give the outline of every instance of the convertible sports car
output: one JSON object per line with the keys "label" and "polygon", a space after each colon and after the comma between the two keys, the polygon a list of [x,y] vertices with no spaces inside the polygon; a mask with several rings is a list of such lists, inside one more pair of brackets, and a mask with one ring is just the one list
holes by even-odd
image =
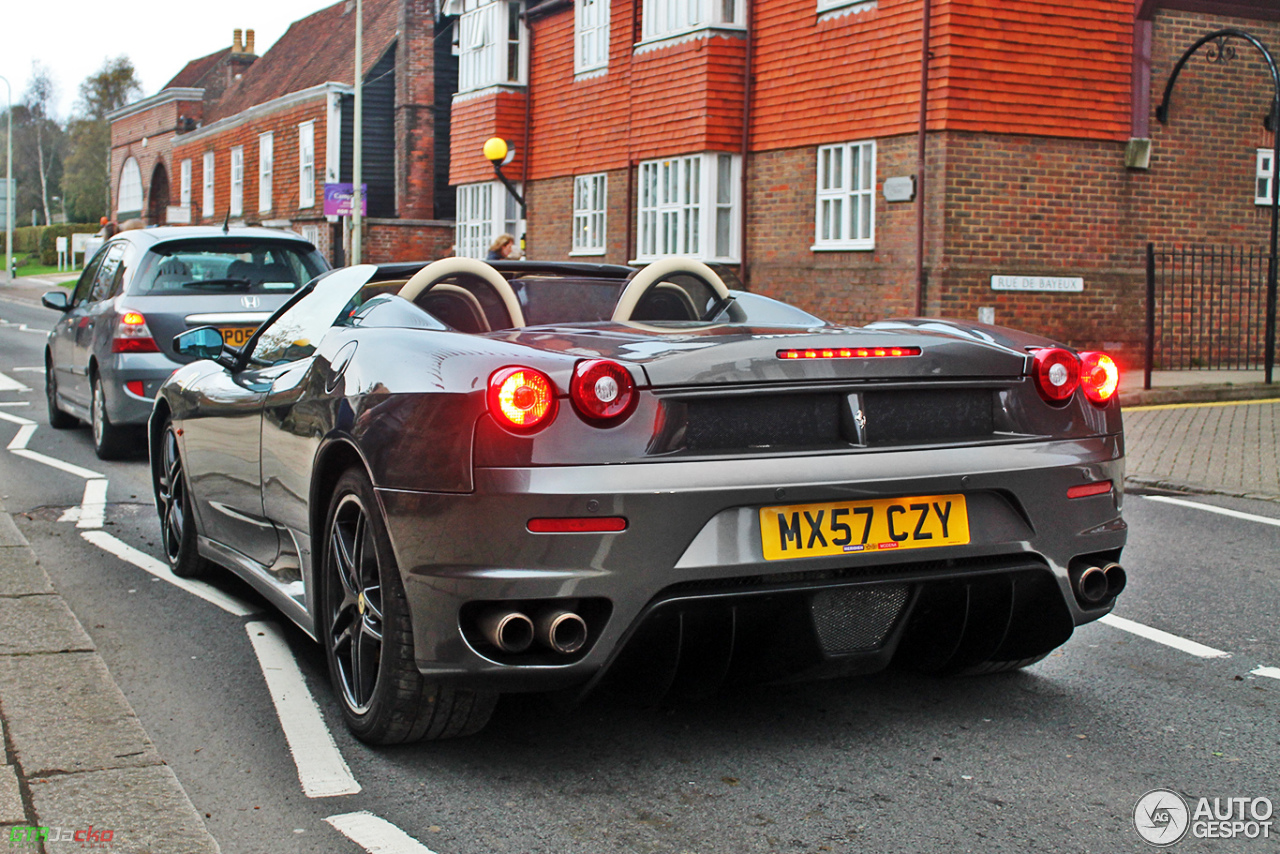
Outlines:
{"label": "convertible sports car", "polygon": [[1110,358],[999,327],[927,318],[841,328],[759,294],[728,290],[710,267],[671,258],[646,267],[450,259],[427,265],[364,265],[327,273],[305,286],[237,349],[213,327],[179,333],[175,350],[200,359],[177,370],[159,391],[149,429],[153,479],[167,556],[178,576],[198,576],[217,563],[237,572],[323,645],[346,720],[357,737],[375,744],[467,735],[484,727],[501,692],[591,690],[604,679],[658,693],[708,691],[726,682],[827,677],[899,667],[946,673],[1007,671],[1037,661],[1110,608],[1121,588],[1123,442],[1115,365]]}

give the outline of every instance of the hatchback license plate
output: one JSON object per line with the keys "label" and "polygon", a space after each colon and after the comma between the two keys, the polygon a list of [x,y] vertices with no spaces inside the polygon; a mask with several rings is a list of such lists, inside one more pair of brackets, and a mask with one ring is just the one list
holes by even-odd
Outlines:
{"label": "hatchback license plate", "polygon": [[967,544],[970,538],[965,497],[960,494],[950,494],[858,501],[763,507],[759,511],[764,558],[773,560]]}
{"label": "hatchback license plate", "polygon": [[252,336],[257,327],[222,327],[220,330],[225,345],[238,348],[243,346]]}

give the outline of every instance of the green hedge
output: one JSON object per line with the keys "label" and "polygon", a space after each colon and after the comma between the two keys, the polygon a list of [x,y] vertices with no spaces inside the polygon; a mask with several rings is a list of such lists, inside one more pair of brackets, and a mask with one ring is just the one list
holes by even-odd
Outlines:
{"label": "green hedge", "polygon": [[[69,236],[78,233],[95,233],[100,230],[101,225],[88,223],[70,223],[44,226],[26,227],[14,229],[14,254],[18,256],[39,254],[41,266],[51,266],[57,264],[56,238]],[[4,251],[0,246],[0,256]]]}
{"label": "green hedge", "polygon": [[[56,237],[66,237],[78,233],[86,233],[93,234],[100,230],[100,225],[81,223],[69,223],[45,226],[41,234],[39,248],[42,265],[51,266],[57,263]],[[68,238],[68,248],[70,248],[70,242]]]}

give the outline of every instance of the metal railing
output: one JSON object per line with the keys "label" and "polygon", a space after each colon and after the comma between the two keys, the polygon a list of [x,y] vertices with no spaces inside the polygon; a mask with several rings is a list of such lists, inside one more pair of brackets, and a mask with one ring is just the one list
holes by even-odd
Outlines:
{"label": "metal railing", "polygon": [[1268,252],[1261,248],[1218,246],[1169,247],[1157,249],[1151,242],[1147,246],[1146,350],[1144,388],[1151,388],[1151,371],[1194,370],[1263,370],[1268,361],[1266,352]]}

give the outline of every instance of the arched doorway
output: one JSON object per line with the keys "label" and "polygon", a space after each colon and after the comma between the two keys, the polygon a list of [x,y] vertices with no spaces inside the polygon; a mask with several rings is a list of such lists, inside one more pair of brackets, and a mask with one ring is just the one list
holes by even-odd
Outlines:
{"label": "arched doorway", "polygon": [[165,225],[167,221],[167,210],[170,203],[170,185],[166,167],[162,161],[156,164],[151,178],[148,211],[148,222],[152,225]]}

